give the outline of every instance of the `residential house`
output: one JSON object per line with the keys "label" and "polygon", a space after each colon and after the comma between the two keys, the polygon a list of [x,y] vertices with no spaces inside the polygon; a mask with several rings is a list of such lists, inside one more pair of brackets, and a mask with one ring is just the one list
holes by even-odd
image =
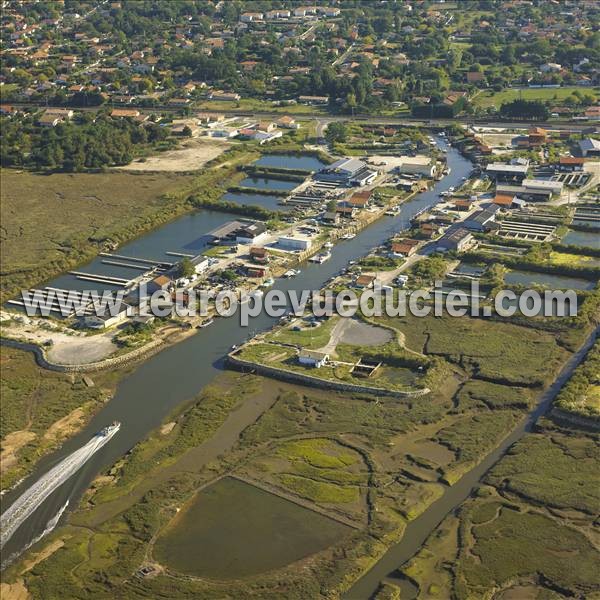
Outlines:
{"label": "residential house", "polygon": [[533,147],[541,145],[546,144],[548,135],[548,133],[545,129],[538,127],[531,127],[528,132],[528,142],[530,147]]}
{"label": "residential house", "polygon": [[473,205],[473,201],[470,199],[463,198],[459,198],[455,200],[454,201],[454,208],[459,211],[470,211]]}
{"label": "residential house", "polygon": [[585,159],[581,157],[559,157],[559,169],[562,171],[572,172],[573,171],[580,171],[584,169]]}
{"label": "residential house", "polygon": [[329,354],[313,350],[301,349],[298,356],[299,363],[305,365],[310,366],[316,368],[320,368],[326,364],[329,359]]}
{"label": "residential house", "polygon": [[259,12],[245,12],[240,15],[240,19],[242,22],[249,23],[251,22],[262,21],[264,17],[264,14]]}
{"label": "residential house", "polygon": [[277,129],[277,124],[273,122],[263,121],[258,124],[256,130],[264,133],[268,133],[272,132]]}
{"label": "residential house", "polygon": [[114,108],[109,115],[113,118],[138,118],[141,114],[139,110],[135,109]]}
{"label": "residential house", "polygon": [[174,287],[174,283],[168,276],[164,275],[159,275],[150,282],[147,287],[148,294],[152,294],[156,291],[163,290],[168,290]]}
{"label": "residential house", "polygon": [[74,115],[73,111],[69,109],[54,108],[45,110],[42,116],[37,121],[38,125],[45,127],[54,127],[60,123],[64,122],[70,119]]}
{"label": "residential house", "polygon": [[362,209],[366,208],[369,204],[372,194],[372,190],[364,190],[366,191],[355,192],[347,201],[348,204],[358,209]]}
{"label": "residential house", "polygon": [[401,240],[392,242],[391,249],[392,254],[396,256],[409,257],[416,253],[419,242],[418,240],[408,239]]}
{"label": "residential house", "polygon": [[438,235],[442,232],[442,228],[439,224],[432,221],[425,221],[420,223],[419,227],[420,233],[430,239]]}
{"label": "residential house", "polygon": [[290,129],[300,129],[300,123],[296,121],[293,117],[288,116],[284,116],[277,120],[277,126],[281,128]]}
{"label": "residential house", "polygon": [[354,286],[361,289],[371,289],[374,285],[377,277],[373,275],[362,274],[358,276],[354,282]]}

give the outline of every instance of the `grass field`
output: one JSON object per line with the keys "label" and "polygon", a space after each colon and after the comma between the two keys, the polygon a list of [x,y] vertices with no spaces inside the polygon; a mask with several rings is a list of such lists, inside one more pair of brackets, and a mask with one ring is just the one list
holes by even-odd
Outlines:
{"label": "grass field", "polygon": [[183,196],[170,195],[177,189],[186,189],[194,180],[193,176],[164,174],[158,175],[121,173],[44,175],[5,169],[1,174],[2,266],[1,270],[2,300],[27,287],[91,258],[109,241],[122,242],[183,212],[185,204]]}
{"label": "grass field", "polygon": [[560,409],[581,416],[600,421],[600,342],[597,341],[586,357],[585,361],[577,368],[570,379],[560,392],[555,404]]}
{"label": "grass field", "polygon": [[442,317],[433,317],[419,318],[410,316],[393,318],[381,317],[384,323],[400,331],[405,337],[407,347],[428,354],[439,355],[467,369],[471,369],[479,376],[501,384],[522,385],[539,385],[549,378],[565,357],[565,352],[558,346],[554,335],[509,323],[475,318],[453,318],[446,315]]}
{"label": "grass field", "polygon": [[525,88],[521,90],[517,89],[508,89],[498,92],[487,90],[480,93],[473,99],[473,103],[476,107],[483,108],[495,107],[499,109],[502,103],[510,102],[513,100],[521,98],[525,100],[538,100],[551,102],[553,101],[560,102],[576,91],[580,91],[584,94],[590,94],[598,98],[598,92],[593,88],[579,87],[546,88]]}

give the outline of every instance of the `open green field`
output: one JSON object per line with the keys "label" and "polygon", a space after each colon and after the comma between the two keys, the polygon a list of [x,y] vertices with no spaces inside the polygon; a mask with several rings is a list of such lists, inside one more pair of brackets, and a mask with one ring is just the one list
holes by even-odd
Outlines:
{"label": "open green field", "polygon": [[404,335],[406,347],[427,354],[439,355],[454,363],[472,371],[477,376],[497,383],[532,386],[541,384],[549,378],[565,358],[567,354],[557,345],[555,336],[548,333],[505,322],[474,318],[454,318],[447,315],[440,317],[429,316],[421,319],[413,316],[399,317],[382,317],[382,322],[396,329]]}
{"label": "open green field", "polygon": [[598,421],[600,420],[600,342],[597,341],[586,357],[585,361],[578,367],[569,381],[560,392],[555,405],[559,409],[575,415],[589,418]]}
{"label": "open green field", "polygon": [[60,173],[47,175],[4,169],[1,174],[1,212],[2,232],[1,279],[3,300],[22,289],[35,284],[93,257],[108,242],[123,242],[180,214],[185,208],[184,195],[174,194],[190,186],[194,178],[187,175],[162,174],[158,175],[123,173],[67,174]]}
{"label": "open green field", "polygon": [[525,88],[521,90],[517,89],[508,89],[498,92],[491,90],[485,90],[480,93],[473,99],[473,103],[476,107],[485,109],[491,107],[500,108],[501,104],[521,98],[525,100],[540,100],[546,102],[558,102],[562,101],[576,91],[594,96],[597,101],[599,92],[594,88],[572,86],[574,87],[548,88]]}

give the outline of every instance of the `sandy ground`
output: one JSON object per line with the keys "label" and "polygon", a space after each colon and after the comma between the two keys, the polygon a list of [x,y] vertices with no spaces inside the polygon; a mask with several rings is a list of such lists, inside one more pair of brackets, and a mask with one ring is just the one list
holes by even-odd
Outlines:
{"label": "sandy ground", "polygon": [[44,434],[44,439],[46,440],[53,441],[71,436],[74,433],[79,430],[85,418],[85,412],[80,406],[70,413],[52,424]]}
{"label": "sandy ground", "polygon": [[29,341],[42,345],[51,339],[53,345],[46,348],[46,357],[52,362],[65,365],[82,364],[91,363],[104,359],[117,350],[117,346],[111,341],[116,331],[108,331],[100,334],[89,336],[77,333],[70,335],[59,330],[47,329],[47,322],[33,319],[28,324],[13,322],[11,326],[4,328],[4,334],[15,339]]}
{"label": "sandy ground", "polygon": [[0,473],[4,473],[10,468],[15,465],[17,459],[16,455],[21,448],[31,441],[36,438],[36,434],[33,432],[25,430],[19,430],[6,435],[1,444],[0,455]]}
{"label": "sandy ground", "polygon": [[14,584],[2,583],[0,585],[0,600],[27,600],[31,597],[28,592],[26,588],[22,579],[17,579]]}
{"label": "sandy ground", "polygon": [[[0,600],[27,600],[31,598],[30,594],[24,584],[23,579],[19,578],[13,584],[3,583],[0,584]],[[58,539],[48,545],[38,553],[34,554],[32,558],[24,561],[21,575],[31,570],[38,564],[45,560],[64,545],[64,539]]]}
{"label": "sandy ground", "polygon": [[191,138],[185,140],[179,148],[152,156],[146,158],[144,162],[135,161],[123,167],[119,168],[123,170],[141,172],[145,171],[182,172],[197,170],[203,167],[206,163],[222,154],[229,146],[227,143],[198,138]]}
{"label": "sandy ground", "polygon": [[161,427],[161,434],[163,435],[167,435],[172,431],[176,424],[176,423],[177,422],[173,421],[165,424]]}

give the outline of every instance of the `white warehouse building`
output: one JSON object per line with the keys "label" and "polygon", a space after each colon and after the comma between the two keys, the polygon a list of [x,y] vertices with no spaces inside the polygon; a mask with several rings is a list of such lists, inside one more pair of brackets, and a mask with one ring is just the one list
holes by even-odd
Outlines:
{"label": "white warehouse building", "polygon": [[403,173],[422,175],[426,177],[432,177],[435,173],[435,163],[431,157],[422,155],[418,155],[414,156],[400,156],[401,164],[398,168],[398,172]]}
{"label": "white warehouse building", "polygon": [[308,250],[311,246],[312,242],[309,238],[294,236],[280,236],[278,239],[278,246],[287,250],[296,250],[301,251]]}

